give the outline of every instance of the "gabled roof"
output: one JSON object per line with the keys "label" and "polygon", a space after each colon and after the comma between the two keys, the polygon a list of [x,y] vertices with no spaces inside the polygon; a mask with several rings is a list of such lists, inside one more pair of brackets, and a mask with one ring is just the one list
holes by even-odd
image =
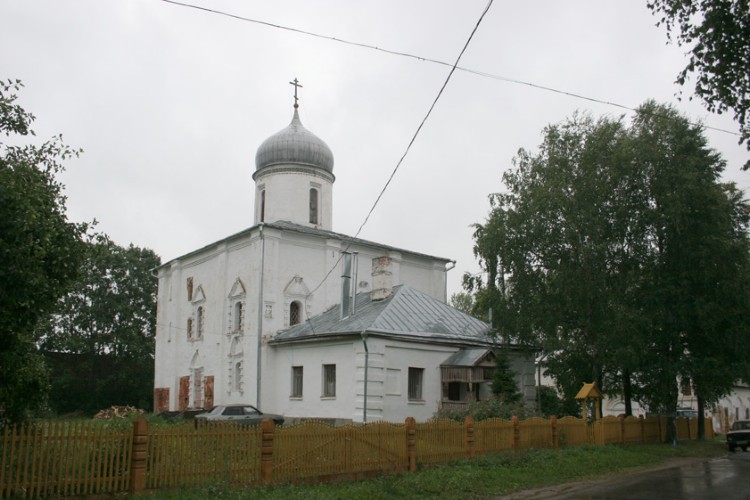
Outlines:
{"label": "gabled roof", "polygon": [[400,285],[393,288],[393,292],[387,299],[372,302],[370,293],[359,293],[356,299],[356,313],[342,320],[339,305],[300,324],[278,334],[270,343],[274,344],[360,334],[366,330],[368,335],[383,336],[419,341],[481,345],[492,344],[489,324],[465,314],[429,296],[406,285]]}
{"label": "gabled roof", "polygon": [[490,356],[492,351],[488,348],[476,348],[472,349],[462,349],[454,353],[445,360],[440,366],[463,367],[471,367],[476,366],[483,362]]}
{"label": "gabled roof", "polygon": [[309,235],[320,238],[338,240],[346,244],[378,248],[384,250],[395,251],[400,253],[423,257],[447,263],[452,261],[446,258],[426,254],[392,246],[349,236],[342,233],[310,227],[282,220],[271,223],[265,223],[257,224],[237,233],[231,235],[168,261],[155,268],[156,270],[167,267],[178,260],[197,255],[215,249],[220,245],[226,243],[246,237],[257,231],[260,226]]}

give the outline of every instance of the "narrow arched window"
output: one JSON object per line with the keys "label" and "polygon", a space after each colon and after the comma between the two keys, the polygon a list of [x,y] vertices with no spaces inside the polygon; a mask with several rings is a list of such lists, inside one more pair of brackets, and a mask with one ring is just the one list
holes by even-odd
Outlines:
{"label": "narrow arched window", "polygon": [[197,309],[196,319],[197,323],[197,337],[200,338],[203,336],[204,330],[204,310],[202,306],[199,306]]}
{"label": "narrow arched window", "polygon": [[309,192],[309,223],[317,225],[319,223],[318,210],[318,190],[312,187]]}
{"label": "narrow arched window", "polygon": [[238,361],[235,365],[234,382],[234,390],[238,391],[242,391],[242,362]]}
{"label": "narrow arched window", "polygon": [[236,302],[234,307],[233,322],[233,331],[237,332],[242,330],[242,302]]}
{"label": "narrow arched window", "polygon": [[290,304],[289,319],[289,325],[292,326],[300,323],[301,319],[300,303],[296,301]]}
{"label": "narrow arched window", "polygon": [[266,196],[266,192],[264,189],[262,192],[261,190],[260,203],[260,222],[264,222],[265,218],[265,208]]}

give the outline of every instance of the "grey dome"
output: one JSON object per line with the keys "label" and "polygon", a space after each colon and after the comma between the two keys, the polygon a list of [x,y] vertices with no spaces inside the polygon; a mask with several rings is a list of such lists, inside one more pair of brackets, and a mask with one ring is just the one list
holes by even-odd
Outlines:
{"label": "grey dome", "polygon": [[334,161],[332,152],[326,143],[305,128],[301,123],[297,109],[295,108],[292,121],[287,127],[268,138],[258,148],[255,159],[257,171],[269,166],[280,164],[298,164],[321,168],[332,173]]}

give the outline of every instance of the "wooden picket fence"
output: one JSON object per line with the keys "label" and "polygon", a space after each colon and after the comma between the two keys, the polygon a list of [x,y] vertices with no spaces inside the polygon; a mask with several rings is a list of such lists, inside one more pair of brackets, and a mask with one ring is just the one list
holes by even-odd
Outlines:
{"label": "wooden picket fence", "polygon": [[[418,424],[411,417],[403,424],[375,423],[337,427],[315,422],[276,427],[270,419],[255,428],[234,424],[212,424],[188,422],[182,424],[149,426],[144,418],[127,425],[107,425],[101,421],[36,423],[3,428],[0,441],[0,498],[25,498],[100,495],[202,486],[221,482],[235,486],[312,481],[317,482],[365,477],[386,473],[417,470],[418,465],[436,465],[491,452],[532,448],[551,448],[589,444],[626,444],[663,442],[666,436],[666,418],[606,417],[591,424],[575,417],[519,419],[492,419],[475,422],[469,417],[463,424],[441,419]],[[676,419],[677,439],[696,439],[697,419]],[[713,438],[711,418],[705,418],[706,438]]]}

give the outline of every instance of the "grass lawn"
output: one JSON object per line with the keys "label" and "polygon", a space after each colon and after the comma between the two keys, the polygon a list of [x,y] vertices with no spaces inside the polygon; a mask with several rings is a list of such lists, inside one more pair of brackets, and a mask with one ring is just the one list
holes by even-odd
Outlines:
{"label": "grass lawn", "polygon": [[496,454],[458,462],[445,466],[429,468],[411,474],[405,473],[356,482],[319,485],[283,485],[239,490],[220,484],[200,489],[163,492],[148,497],[160,499],[200,499],[209,497],[239,499],[370,499],[417,498],[485,498],[535,488],[607,475],[622,473],[639,466],[652,466],[672,457],[715,457],[726,453],[725,444],[719,441],[703,442],[684,441],[676,445],[586,446],[553,450],[529,450]]}

